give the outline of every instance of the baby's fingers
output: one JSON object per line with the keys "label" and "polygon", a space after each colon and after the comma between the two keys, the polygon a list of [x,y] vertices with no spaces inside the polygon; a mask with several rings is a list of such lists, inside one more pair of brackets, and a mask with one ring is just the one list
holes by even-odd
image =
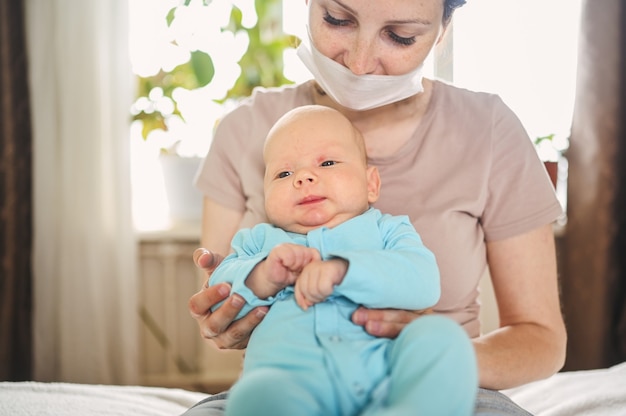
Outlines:
{"label": "baby's fingers", "polygon": [[319,261],[321,260],[321,256],[318,250],[314,248],[307,248],[307,253],[306,251],[307,259],[307,264],[315,261]]}
{"label": "baby's fingers", "polygon": [[309,300],[307,300],[303,293],[296,287],[294,290],[295,294],[295,298],[296,302],[302,309],[306,311],[309,307],[313,305]]}

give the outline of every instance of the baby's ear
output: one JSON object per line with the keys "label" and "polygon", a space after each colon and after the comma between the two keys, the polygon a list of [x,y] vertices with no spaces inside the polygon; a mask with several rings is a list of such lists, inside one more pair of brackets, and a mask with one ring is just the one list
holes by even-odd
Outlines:
{"label": "baby's ear", "polygon": [[371,204],[377,201],[379,197],[381,182],[380,176],[377,167],[369,166],[366,172],[367,176],[368,190],[368,202]]}

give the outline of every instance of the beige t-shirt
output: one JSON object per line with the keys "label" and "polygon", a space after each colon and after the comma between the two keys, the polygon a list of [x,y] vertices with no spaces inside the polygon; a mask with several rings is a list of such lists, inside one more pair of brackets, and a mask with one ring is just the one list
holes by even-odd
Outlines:
{"label": "beige t-shirt", "polygon": [[[435,253],[441,272],[442,296],[435,309],[462,324],[471,337],[479,335],[478,283],[487,267],[485,241],[498,240],[518,235],[555,220],[563,212],[546,173],[525,130],[516,116],[496,95],[469,91],[436,81],[429,106],[411,140],[393,156],[369,161],[380,169],[382,184],[380,199],[373,205],[384,213],[408,215],[426,245]],[[218,126],[208,155],[198,174],[196,185],[207,196],[218,203],[244,213],[241,227],[249,227],[266,220],[264,210],[262,149],[266,134],[277,119],[294,107],[313,103],[308,86],[304,84],[273,89],[259,89],[236,109],[224,117]]]}

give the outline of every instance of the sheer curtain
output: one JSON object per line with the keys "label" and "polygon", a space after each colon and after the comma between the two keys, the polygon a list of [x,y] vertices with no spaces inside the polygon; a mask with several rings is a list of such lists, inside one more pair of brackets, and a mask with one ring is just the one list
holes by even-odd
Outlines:
{"label": "sheer curtain", "polygon": [[132,100],[132,75],[128,55],[128,0],[89,1],[77,0],[27,0],[25,8],[32,105],[34,161],[34,337],[35,341],[34,374],[36,380],[112,384],[128,384],[137,382],[137,322],[136,251],[131,216],[129,166],[129,107]]}

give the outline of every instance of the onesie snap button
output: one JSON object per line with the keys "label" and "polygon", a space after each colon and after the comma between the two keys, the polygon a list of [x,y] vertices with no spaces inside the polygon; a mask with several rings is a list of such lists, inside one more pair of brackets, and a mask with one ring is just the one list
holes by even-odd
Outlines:
{"label": "onesie snap button", "polygon": [[333,335],[329,337],[329,339],[330,341],[336,343],[341,342],[341,337],[337,335]]}

